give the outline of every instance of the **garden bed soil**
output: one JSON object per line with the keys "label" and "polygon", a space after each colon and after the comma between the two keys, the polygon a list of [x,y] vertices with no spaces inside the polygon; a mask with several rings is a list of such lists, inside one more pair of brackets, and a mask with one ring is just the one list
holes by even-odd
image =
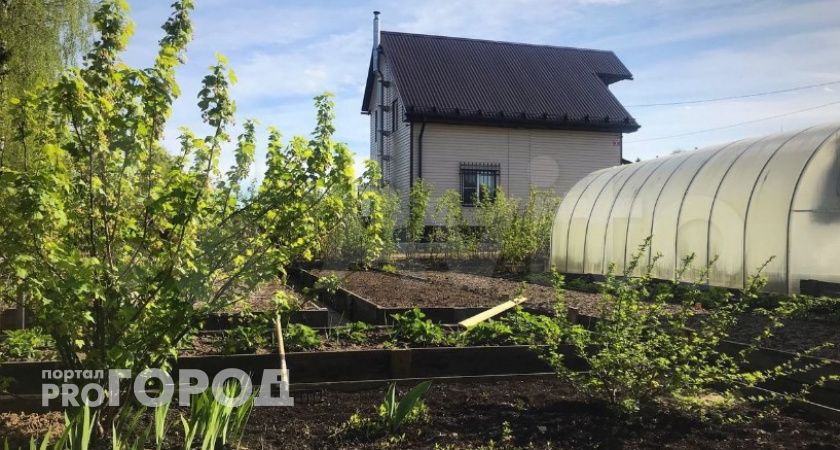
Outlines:
{"label": "garden bed soil", "polygon": [[[436,383],[425,396],[430,418],[427,423],[405,429],[405,439],[392,448],[430,449],[434,448],[463,449],[486,446],[493,440],[498,448],[622,448],[626,449],[661,448],[685,449],[778,448],[835,448],[840,427],[838,423],[812,423],[794,414],[759,420],[754,424],[738,425],[705,424],[677,414],[652,412],[636,423],[629,424],[599,404],[585,401],[568,386],[554,380],[531,380],[482,383]],[[353,449],[382,448],[383,441],[365,442],[340,434],[331,438],[350,415],[356,412],[369,416],[374,414],[385,389],[350,393],[331,392],[298,396],[297,405],[287,410],[269,409],[255,410],[250,423],[246,445],[252,448],[278,449],[341,448]],[[509,424],[511,441],[502,443],[504,422]],[[745,415],[757,415],[757,411],[746,410]]]}
{"label": "garden bed soil", "polygon": [[[522,289],[523,283],[510,280],[453,272],[406,272],[406,276],[374,271],[317,270],[313,272],[319,276],[335,275],[340,278],[342,287],[369,300],[380,307],[492,307],[517,296]],[[554,295],[553,288],[527,283],[523,292],[528,299],[524,306],[547,312],[553,312]],[[569,291],[566,296],[569,306],[587,308],[594,303],[588,297],[598,297],[593,294],[574,291]]]}
{"label": "garden bed soil", "polygon": [[234,313],[248,311],[270,311],[274,309],[273,299],[276,293],[281,292],[288,296],[292,303],[302,310],[317,310],[323,308],[311,299],[307,297],[303,294],[282,283],[278,280],[274,280],[262,284],[246,299],[228,306],[223,312]]}
{"label": "garden bed soil", "polygon": [[[585,401],[568,386],[552,379],[526,381],[468,382],[440,382],[434,384],[425,397],[428,413],[427,422],[406,426],[402,441],[388,445],[386,437],[369,441],[338,430],[356,412],[368,417],[375,415],[385,387],[354,392],[319,391],[293,392],[295,407],[254,408],[242,442],[244,448],[269,450],[292,449],[373,449],[386,448],[425,449],[474,449],[494,441],[497,449],[516,448],[552,449],[558,448],[689,449],[703,448],[714,449],[749,448],[776,449],[837,449],[840,423],[813,421],[793,412],[773,417],[755,419],[752,423],[730,423],[702,422],[677,413],[650,411],[643,414],[641,420],[629,421],[616,416],[599,403]],[[0,414],[0,434],[24,446],[30,433],[59,428],[62,420],[59,413],[45,414]],[[744,408],[742,417],[761,417],[760,410]],[[173,426],[170,435],[177,442],[178,426]]]}
{"label": "garden bed soil", "polygon": [[[372,271],[367,272],[345,271],[315,271],[320,276],[334,274],[342,278],[342,286],[355,293],[367,298],[382,307],[430,307],[439,306],[462,307],[490,307],[514,297],[522,291],[528,300],[523,306],[548,313],[553,313],[554,293],[552,287],[509,279],[466,273],[425,270],[427,271],[403,271],[404,276]],[[808,350],[824,343],[831,343],[830,347],[819,350],[813,355],[840,361],[840,324],[835,320],[808,317],[785,319],[784,324],[763,346],[793,352]],[[595,317],[599,315],[600,294],[566,289],[565,296],[567,306],[576,308],[581,315]],[[765,323],[765,318],[747,314],[741,317],[739,324],[732,329],[731,340],[747,342],[762,331]]]}
{"label": "garden bed soil", "polygon": [[[767,347],[796,352],[809,350],[824,343],[831,343],[833,346],[816,351],[815,356],[840,360],[840,325],[838,321],[813,316],[804,318],[791,318],[783,320],[784,326],[776,330],[773,336],[761,345]],[[433,271],[412,271],[404,273],[413,277],[426,279],[435,284],[445,284],[489,296],[495,291],[501,297],[515,295],[522,286],[522,282],[506,279],[466,273]],[[567,306],[576,308],[580,314],[595,317],[599,316],[600,294],[566,289],[565,296]],[[751,314],[745,314],[740,319],[738,325],[731,330],[730,340],[747,342],[762,332],[768,322],[765,318]],[[554,293],[551,287],[526,282],[524,294],[529,300],[524,305],[541,310],[549,310],[554,300]]]}
{"label": "garden bed soil", "polygon": [[[548,286],[508,279],[467,273],[434,271],[402,271],[400,272],[413,277],[427,280],[433,284],[439,285],[444,284],[468,291],[482,296],[497,298],[497,303],[517,296],[520,292],[529,299],[524,306],[547,312],[554,312],[555,294],[553,288]],[[567,306],[576,308],[580,314],[592,316],[596,316],[598,312],[598,294],[567,289],[564,294]]]}
{"label": "garden bed soil", "polygon": [[[366,333],[367,339],[363,342],[354,342],[350,340],[344,334],[338,334],[334,328],[327,333],[321,333],[321,344],[318,348],[303,350],[295,348],[286,342],[286,352],[299,351],[308,351],[365,350],[391,348],[388,344],[391,332],[388,328],[373,328]],[[191,346],[179,352],[180,356],[194,356],[223,355],[221,348],[221,342],[223,338],[223,333],[201,333],[194,338]],[[266,346],[262,346],[247,354],[277,354],[277,349],[271,337],[271,342]]]}

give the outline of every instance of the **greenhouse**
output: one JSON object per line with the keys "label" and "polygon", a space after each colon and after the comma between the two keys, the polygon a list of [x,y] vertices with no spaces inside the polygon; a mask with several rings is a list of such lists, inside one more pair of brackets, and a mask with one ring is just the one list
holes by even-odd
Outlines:
{"label": "greenhouse", "polygon": [[673,279],[684,258],[694,255],[693,265],[680,277],[685,281],[698,281],[705,267],[710,266],[708,284],[742,289],[748,277],[766,264],[763,274],[768,277],[767,291],[798,293],[801,280],[840,281],[840,123],[787,133],[744,140],[594,172],[585,177],[571,189],[558,209],[552,231],[551,258],[553,267],[562,272],[584,274],[606,274],[612,264],[621,273],[647,238],[651,238],[650,247],[643,252],[638,269],[650,267],[655,278]]}

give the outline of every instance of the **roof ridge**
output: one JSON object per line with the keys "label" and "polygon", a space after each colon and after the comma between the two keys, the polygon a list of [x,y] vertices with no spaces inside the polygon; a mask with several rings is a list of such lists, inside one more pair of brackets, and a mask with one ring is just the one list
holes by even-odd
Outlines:
{"label": "roof ridge", "polygon": [[500,44],[524,46],[538,47],[585,52],[591,52],[606,53],[615,55],[614,51],[611,50],[597,49],[582,47],[563,46],[546,44],[540,44],[520,42],[506,41],[455,36],[436,35],[420,33],[411,33],[395,31],[391,31],[381,30],[382,34],[404,35],[440,39],[458,40],[467,41]]}

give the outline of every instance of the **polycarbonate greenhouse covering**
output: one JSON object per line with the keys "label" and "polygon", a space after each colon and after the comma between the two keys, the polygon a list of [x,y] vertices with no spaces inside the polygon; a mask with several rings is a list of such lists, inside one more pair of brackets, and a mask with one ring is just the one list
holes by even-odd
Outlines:
{"label": "polycarbonate greenhouse covering", "polygon": [[620,274],[645,239],[651,237],[650,249],[641,258],[641,268],[652,266],[653,277],[672,280],[682,259],[694,254],[693,267],[684,273],[682,281],[698,281],[704,267],[710,264],[709,285],[743,289],[749,276],[770,259],[763,273],[769,280],[766,290],[783,293],[799,293],[801,279],[840,282],[840,124],[813,126],[800,131],[744,140],[598,171],[588,175],[570,190],[559,207],[553,225],[551,247],[551,265],[563,273],[606,274],[611,263]]}

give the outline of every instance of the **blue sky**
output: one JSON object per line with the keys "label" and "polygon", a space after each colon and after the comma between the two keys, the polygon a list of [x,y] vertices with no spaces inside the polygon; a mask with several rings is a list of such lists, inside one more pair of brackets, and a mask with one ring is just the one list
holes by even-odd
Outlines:
{"label": "blue sky", "polygon": [[[233,89],[240,121],[256,117],[263,127],[274,124],[288,137],[297,134],[308,135],[313,125],[312,97],[326,90],[336,94],[338,140],[348,143],[361,159],[368,155],[368,117],[359,113],[372,40],[372,10],[381,10],[382,28],[388,30],[614,50],[634,75],[634,80],[618,82],[611,88],[642,126],[641,130],[625,136],[625,157],[646,159],[720,142],[840,120],[840,104],[771,120],[705,133],[666,139],[659,138],[728,125],[814,107],[840,99],[840,84],[776,95],[714,103],[646,108],[631,105],[731,96],[840,80],[840,0],[727,2],[723,1],[544,0],[482,0],[374,1],[198,0],[194,16],[194,38],[189,48],[187,64],[178,70],[183,96],[177,101],[167,134],[167,145],[174,145],[179,125],[203,131],[195,99],[200,81],[217,52],[227,56],[240,81]],[[169,0],[132,1],[132,16],[137,28],[124,59],[131,64],[146,66],[152,62],[162,25],[169,13]]]}

